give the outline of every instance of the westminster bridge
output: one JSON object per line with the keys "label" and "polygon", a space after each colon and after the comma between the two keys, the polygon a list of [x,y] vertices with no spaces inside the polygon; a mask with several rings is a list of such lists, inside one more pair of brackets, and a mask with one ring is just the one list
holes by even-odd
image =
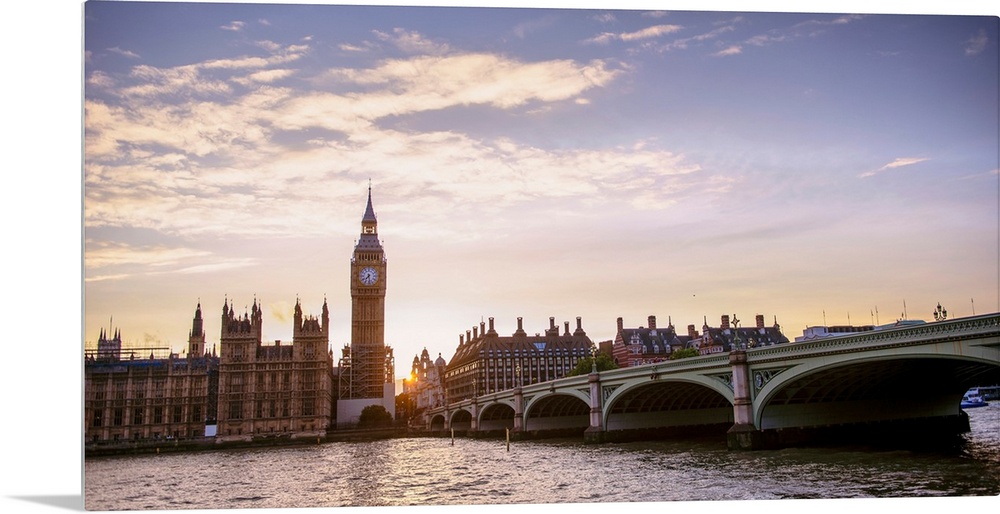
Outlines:
{"label": "westminster bridge", "polygon": [[470,436],[508,434],[515,439],[561,435],[582,435],[587,442],[596,442],[703,434],[725,434],[730,450],[748,450],[778,447],[808,441],[850,437],[882,437],[892,441],[921,440],[968,431],[968,418],[960,408],[961,397],[971,386],[1000,384],[1000,313],[757,348],[742,348],[729,352],[606,371],[532,384],[472,398],[427,411],[428,429],[435,434],[458,433]]}

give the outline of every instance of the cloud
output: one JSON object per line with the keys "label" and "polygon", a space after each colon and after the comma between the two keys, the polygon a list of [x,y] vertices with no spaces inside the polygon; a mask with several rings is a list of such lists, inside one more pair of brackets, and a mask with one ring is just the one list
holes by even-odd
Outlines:
{"label": "cloud", "polygon": [[[619,147],[580,149],[546,149],[510,139],[477,138],[455,131],[414,131],[400,121],[413,114],[474,106],[539,117],[560,101],[573,108],[588,109],[584,93],[611,85],[626,71],[616,62],[560,60],[526,62],[488,53],[425,55],[378,61],[369,67],[328,69],[296,82],[308,88],[274,87],[279,80],[305,73],[293,63],[308,47],[273,48],[272,56],[209,60],[172,68],[136,66],[110,100],[88,99],[85,103],[85,148],[84,227],[139,227],[189,238],[258,236],[309,237],[354,233],[355,212],[357,182],[371,176],[380,176],[380,191],[394,199],[381,208],[409,213],[394,229],[405,238],[486,237],[491,227],[450,223],[454,216],[471,209],[501,213],[518,213],[518,207],[553,201],[551,209],[567,209],[561,202],[587,207],[594,216],[611,205],[660,210],[719,188],[719,177],[706,177],[700,166],[647,140]],[[251,266],[255,261],[225,259],[184,248],[107,248],[89,245],[88,281],[142,272],[195,273]],[[403,31],[394,34],[395,40],[425,41],[420,35]],[[425,49],[432,53],[445,48],[433,43]],[[303,224],[308,219],[333,221]]]}
{"label": "cloud", "polygon": [[970,56],[977,55],[984,50],[989,42],[989,39],[985,30],[981,28],[978,33],[970,38],[966,43],[965,55]]}
{"label": "cloud", "polygon": [[446,44],[429,40],[423,35],[414,31],[407,31],[401,28],[396,28],[390,33],[374,30],[372,31],[378,39],[392,44],[404,52],[412,54],[430,54],[435,55],[447,53],[450,47]]}
{"label": "cloud", "polygon": [[893,161],[875,170],[866,172],[859,175],[860,178],[865,178],[873,176],[884,171],[912,165],[929,160],[928,158],[915,158],[912,157],[908,158],[897,158]]}
{"label": "cloud", "polygon": [[357,45],[345,43],[338,45],[339,49],[346,52],[369,52],[372,48],[372,44],[361,45]]}
{"label": "cloud", "polygon": [[739,45],[733,45],[713,54],[714,56],[723,57],[727,56],[738,55],[742,53],[742,47]]}
{"label": "cloud", "polygon": [[725,33],[735,30],[735,23],[741,20],[741,18],[737,18],[729,22],[710,31],[686,38],[676,39],[665,44],[657,48],[658,51],[665,51],[684,50],[688,48],[694,43],[700,43],[718,38]]}
{"label": "cloud", "polygon": [[114,266],[137,264],[152,266],[162,266],[171,265],[186,259],[205,257],[209,252],[184,248],[171,248],[163,246],[134,246],[105,242],[88,241],[84,264],[86,269],[96,269]]}
{"label": "cloud", "polygon": [[86,84],[102,88],[112,88],[115,83],[114,79],[108,74],[100,70],[96,70],[88,76]]}
{"label": "cloud", "polygon": [[220,26],[221,29],[231,31],[241,31],[245,27],[246,23],[242,21],[234,21],[227,25]]}
{"label": "cloud", "polygon": [[258,71],[250,74],[245,77],[238,77],[231,79],[235,82],[248,87],[255,84],[270,83],[286,78],[294,74],[296,71],[289,69],[273,69]]}
{"label": "cloud", "polygon": [[593,16],[592,19],[601,23],[611,23],[617,21],[617,19],[614,14],[606,12],[605,13],[601,13]]}
{"label": "cloud", "polygon": [[140,56],[134,52],[122,49],[118,47],[108,48],[108,51],[127,57],[131,58],[136,59],[140,58]]}
{"label": "cloud", "polygon": [[252,266],[257,264],[257,260],[250,258],[241,258],[237,259],[231,259],[226,261],[204,264],[199,264],[179,269],[171,273],[186,274],[215,273],[220,271],[247,267]]}
{"label": "cloud", "polygon": [[632,42],[646,39],[657,38],[667,34],[673,33],[683,29],[683,27],[676,25],[656,25],[632,32],[620,33],[612,33],[606,32],[593,37],[584,41],[585,43],[606,44],[615,41]]}

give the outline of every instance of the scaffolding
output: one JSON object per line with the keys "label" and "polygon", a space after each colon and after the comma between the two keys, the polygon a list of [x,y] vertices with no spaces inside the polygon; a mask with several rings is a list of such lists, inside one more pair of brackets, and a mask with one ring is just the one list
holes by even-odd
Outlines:
{"label": "scaffolding", "polygon": [[384,385],[394,381],[394,359],[392,347],[383,347],[383,349],[371,348],[364,345],[346,346],[342,349],[342,355],[338,362],[338,399],[351,399],[384,398]]}

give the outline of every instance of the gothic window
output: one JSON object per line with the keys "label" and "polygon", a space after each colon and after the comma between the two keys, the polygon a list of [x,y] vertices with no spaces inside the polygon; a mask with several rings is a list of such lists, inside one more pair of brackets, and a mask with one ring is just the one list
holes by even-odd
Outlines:
{"label": "gothic window", "polygon": [[132,424],[135,425],[143,425],[143,416],[144,408],[135,408],[133,413],[133,417]]}
{"label": "gothic window", "polygon": [[113,426],[121,426],[123,423],[124,409],[120,408],[115,408],[113,414]]}
{"label": "gothic window", "polygon": [[242,403],[239,401],[231,401],[229,405],[229,419],[242,419]]}

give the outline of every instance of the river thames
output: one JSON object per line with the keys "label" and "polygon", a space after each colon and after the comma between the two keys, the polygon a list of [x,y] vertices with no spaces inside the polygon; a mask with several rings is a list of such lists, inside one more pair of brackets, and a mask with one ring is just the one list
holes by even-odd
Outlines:
{"label": "river thames", "polygon": [[969,411],[971,429],[953,449],[891,450],[852,446],[829,448],[800,448],[742,453],[728,451],[724,440],[686,440],[587,445],[573,439],[512,442],[508,452],[503,440],[411,438],[352,443],[92,458],[84,460],[84,497],[87,510],[139,510],[372,506],[639,502],[698,500],[747,500],[985,496],[1000,496],[1000,402]]}

